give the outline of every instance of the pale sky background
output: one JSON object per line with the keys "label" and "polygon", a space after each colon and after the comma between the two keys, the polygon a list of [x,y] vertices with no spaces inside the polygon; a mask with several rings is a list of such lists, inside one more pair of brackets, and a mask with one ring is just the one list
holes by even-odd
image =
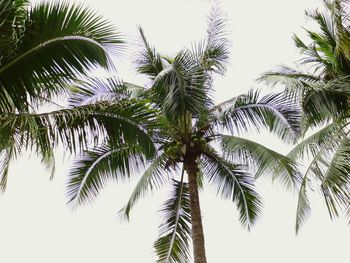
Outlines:
{"label": "pale sky background", "polygon": [[[156,238],[160,217],[157,211],[166,196],[166,189],[143,200],[135,207],[130,223],[121,223],[116,219],[117,212],[125,203],[136,181],[119,185],[111,183],[106,187],[93,205],[82,207],[72,212],[66,207],[65,188],[65,177],[68,168],[58,153],[58,168],[54,180],[50,182],[47,174],[36,158],[23,157],[11,165],[7,192],[0,197],[0,261],[7,263],[31,262],[40,263],[78,263],[154,262],[153,243]],[[294,231],[296,200],[296,195],[267,180],[258,181],[258,189],[264,200],[263,215],[250,233],[240,227],[235,205],[219,198],[209,189],[200,195],[205,233],[208,262],[229,263],[233,262],[250,263],[262,262],[277,263],[310,262],[308,263],[345,262],[349,261],[348,246],[350,242],[350,229],[343,218],[331,222],[322,201],[316,196],[312,199],[313,213],[297,237]],[[297,51],[293,46],[291,38],[292,34],[302,32],[301,26],[309,25],[304,14],[305,9],[313,9],[322,4],[321,0],[280,0],[248,1],[228,0],[221,3],[230,21],[229,31],[232,44],[231,64],[225,77],[216,81],[216,97],[219,102],[258,86],[254,81],[263,72],[281,63],[291,65],[298,57]],[[92,7],[108,18],[130,39],[136,40],[138,24],[142,26],[149,41],[156,46],[159,51],[171,54],[205,36],[206,16],[214,2],[202,0],[158,0],[140,1],[85,0],[84,2]],[[128,56],[118,61],[119,77],[127,81],[143,84],[143,79],[135,76],[135,72],[127,61],[132,56],[129,52]],[[257,140],[283,153],[290,149],[272,136],[262,134]]]}

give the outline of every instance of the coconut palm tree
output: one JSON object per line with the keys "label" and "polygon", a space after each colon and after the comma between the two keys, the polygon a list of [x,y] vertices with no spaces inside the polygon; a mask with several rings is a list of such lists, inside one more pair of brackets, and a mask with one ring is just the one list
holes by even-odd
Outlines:
{"label": "coconut palm tree", "polygon": [[[75,4],[64,2],[41,3],[31,6],[27,0],[0,0],[0,7],[0,129],[0,190],[4,190],[7,180],[9,161],[14,158],[24,149],[33,150],[41,156],[44,163],[54,169],[53,149],[59,142],[74,153],[90,143],[88,134],[92,134],[93,138],[97,136],[108,136],[108,132],[114,127],[113,136],[134,132],[141,134],[144,124],[141,113],[154,115],[154,111],[149,111],[147,106],[141,103],[126,102],[131,107],[126,111],[122,106],[122,102],[118,105],[103,103],[72,108],[61,109],[51,112],[43,112],[45,104],[58,96],[62,97],[68,92],[71,84],[98,66],[107,69],[113,69],[110,55],[121,51],[124,43],[120,35],[109,22],[88,8]],[[148,145],[144,150],[149,153],[153,148],[150,140]],[[147,145],[148,135],[142,141],[140,147]],[[113,125],[107,122],[113,119]],[[38,107],[41,113],[37,113]]]}
{"label": "coconut palm tree", "polygon": [[77,94],[71,98],[72,105],[80,105],[90,101],[118,101],[122,94],[129,97],[131,101],[148,101],[150,107],[159,112],[158,127],[153,126],[148,131],[157,150],[156,156],[147,162],[137,145],[130,145],[123,140],[115,141],[103,140],[100,146],[85,152],[74,164],[68,182],[68,194],[70,202],[73,206],[91,202],[109,180],[123,180],[136,173],[142,172],[138,182],[127,203],[120,211],[120,215],[129,218],[131,210],[138,200],[149,192],[158,189],[167,184],[172,188],[169,199],[165,201],[161,210],[165,218],[159,230],[159,239],[153,244],[158,258],[157,262],[189,262],[190,256],[189,243],[192,238],[195,263],[206,262],[205,246],[199,197],[199,191],[204,188],[204,181],[216,188],[219,195],[236,203],[240,216],[241,223],[249,229],[255,222],[261,210],[261,200],[255,189],[253,173],[257,176],[272,173],[287,185],[294,185],[298,180],[298,173],[296,165],[286,157],[255,142],[238,136],[254,129],[267,128],[285,141],[295,140],[299,132],[299,110],[281,94],[275,94],[260,96],[258,91],[251,91],[214,106],[212,98],[214,75],[224,74],[229,57],[229,44],[224,30],[225,20],[220,11],[214,9],[209,17],[209,25],[206,38],[192,49],[184,49],[172,57],[164,56],[157,52],[148,42],[141,27],[140,32],[144,48],[137,60],[137,71],[149,77],[151,85],[146,88],[126,83],[115,85],[115,81],[94,79],[76,89]]}
{"label": "coconut palm tree", "polygon": [[349,87],[350,63],[350,39],[348,2],[339,0],[333,1],[326,0],[324,4],[324,11],[318,10],[306,13],[320,28],[316,31],[306,30],[310,43],[303,41],[298,36],[294,35],[294,41],[296,46],[301,52],[303,56],[298,65],[298,70],[283,66],[280,70],[267,72],[261,79],[271,85],[281,85],[285,88],[287,95],[292,97],[298,101],[303,109],[302,118],[303,133],[314,130],[313,134],[300,142],[288,155],[293,159],[303,161],[305,157],[309,157],[309,161],[305,169],[301,186],[299,192],[296,221],[296,231],[298,232],[301,224],[305,221],[311,210],[308,195],[312,188],[312,182],[319,189],[323,196],[331,218],[338,216],[339,210],[349,209],[350,153],[349,127],[350,121],[349,116],[349,99],[350,91]]}

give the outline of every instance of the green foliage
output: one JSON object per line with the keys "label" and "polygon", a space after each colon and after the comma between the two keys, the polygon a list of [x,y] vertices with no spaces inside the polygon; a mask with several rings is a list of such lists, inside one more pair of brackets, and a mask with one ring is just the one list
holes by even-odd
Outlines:
{"label": "green foliage", "polygon": [[146,195],[148,191],[152,191],[152,190],[161,188],[166,182],[168,182],[169,178],[168,174],[169,170],[165,169],[166,163],[168,157],[164,153],[154,159],[153,159],[139,180],[132,193],[126,205],[119,211],[119,215],[129,220],[131,210],[138,200]]}
{"label": "green foliage", "polygon": [[245,170],[241,165],[237,165],[222,158],[213,149],[209,149],[204,152],[201,162],[203,167],[203,174],[208,178],[209,182],[217,188],[217,193],[224,198],[229,199],[236,203],[240,214],[240,220],[243,225],[247,227],[248,231],[252,227],[261,212],[261,200],[254,187],[254,179]]}
{"label": "green foliage", "polygon": [[172,191],[168,200],[165,201],[161,210],[160,211],[163,216],[163,222],[159,229],[159,238],[155,241],[154,245],[158,258],[157,262],[167,262],[171,263],[184,262],[182,263],[190,262],[189,242],[191,237],[191,220],[188,184],[182,181],[179,182],[174,180],[172,182]]}
{"label": "green foliage", "polygon": [[252,128],[260,130],[262,128],[267,128],[285,141],[294,141],[300,136],[300,128],[299,124],[300,116],[300,109],[292,101],[285,98],[282,93],[266,95],[259,99],[259,91],[250,90],[247,94],[241,95],[216,106],[211,109],[215,116],[214,122],[217,122],[219,127],[223,127],[232,133],[240,133],[248,131]]}
{"label": "green foliage", "polygon": [[140,149],[123,145],[116,145],[112,147],[105,145],[96,147],[92,150],[85,152],[83,158],[76,163],[71,171],[69,180],[67,193],[70,199],[69,200],[73,205],[78,205],[92,200],[92,198],[97,196],[108,180],[113,179],[117,181],[125,179],[123,176],[125,175],[129,177],[133,174],[138,172],[143,167],[144,161],[142,157]]}
{"label": "green foliage", "polygon": [[[69,4],[65,2],[41,3],[29,9],[26,1],[0,1],[0,9],[6,12],[8,4],[12,6],[0,22],[5,28],[8,20],[14,23],[13,33],[4,28],[10,37],[0,46],[4,53],[1,58],[0,73],[0,112],[8,112],[16,110],[21,112],[29,110],[31,104],[43,97],[48,98],[63,92],[67,83],[88,72],[92,67],[101,66],[107,68],[113,68],[107,50],[112,52],[118,50],[123,42],[120,36],[109,23],[89,9],[77,4]],[[8,50],[7,46],[12,48]]]}
{"label": "green foliage", "polygon": [[[76,79],[85,75],[93,68],[99,66],[109,69],[113,69],[110,58],[109,52],[115,53],[122,48],[123,41],[120,35],[110,23],[91,10],[78,4],[71,4],[64,2],[39,3],[32,6],[26,0],[0,0],[0,28],[1,32],[0,49],[0,128],[1,132],[0,145],[1,160],[0,164],[1,190],[5,189],[9,161],[16,157],[23,149],[32,150],[41,156],[43,164],[50,170],[52,175],[54,171],[54,160],[53,149],[60,141],[72,152],[76,152],[88,145],[89,135],[93,138],[100,134],[113,134],[107,128],[109,119],[116,119],[116,115],[112,116],[110,111],[112,107],[105,104],[91,105],[84,107],[63,109],[57,111],[38,114],[34,111],[43,104],[52,103],[52,99],[58,96],[62,97],[68,92],[68,88]],[[117,122],[113,122],[115,126],[127,121],[129,115],[124,111]],[[121,127],[115,127],[120,136],[126,138],[126,132],[121,132]],[[129,133],[131,125],[138,126],[129,122]],[[148,144],[149,154],[152,148]]]}
{"label": "green foliage", "polygon": [[315,182],[323,196],[331,218],[338,215],[340,211],[349,211],[349,191],[350,179],[349,175],[350,169],[348,157],[349,143],[349,108],[350,40],[348,5],[347,1],[337,0],[332,1],[324,0],[324,11],[317,10],[305,13],[318,25],[318,31],[313,31],[305,29],[308,37],[308,42],[301,40],[297,35],[292,36],[303,57],[299,62],[299,67],[304,70],[296,70],[284,67],[278,71],[266,73],[260,80],[265,81],[272,85],[281,85],[285,87],[285,94],[299,102],[303,110],[302,121],[303,134],[314,128],[318,130],[312,135],[302,141],[289,153],[289,157],[297,161],[303,160],[304,156],[309,157],[309,162],[305,170],[299,192],[299,199],[297,209],[296,232],[300,229],[301,224],[305,221],[311,209],[307,193],[311,190],[310,183]]}
{"label": "green foliage", "polygon": [[[164,220],[160,228],[159,239],[154,243],[159,262],[189,262],[189,243],[191,224],[191,220],[188,186],[183,179],[185,175],[190,176],[188,169],[189,160],[195,159],[194,164],[197,188],[204,189],[205,182],[217,188],[218,194],[233,201],[237,205],[241,223],[249,229],[253,226],[261,212],[261,201],[255,189],[253,172],[259,175],[263,173],[270,174],[276,171],[278,176],[285,183],[291,185],[300,183],[300,175],[295,164],[288,158],[253,142],[236,137],[225,137],[221,132],[226,131],[237,134],[253,129],[268,129],[286,141],[294,141],[300,135],[300,109],[282,94],[273,94],[260,97],[259,92],[255,91],[233,98],[214,107],[212,97],[214,76],[224,74],[228,60],[230,46],[224,31],[226,21],[218,10],[213,10],[209,18],[209,26],[206,38],[192,49],[184,49],[171,57],[160,54],[149,44],[142,29],[140,31],[143,48],[136,62],[137,71],[149,77],[150,86],[145,88],[112,80],[101,81],[96,79],[91,79],[74,89],[75,93],[70,100],[75,106],[93,102],[118,101],[123,98],[144,103],[158,115],[152,119],[148,115],[140,123],[144,124],[151,123],[144,129],[148,133],[156,149],[155,156],[144,156],[146,170],[141,176],[127,203],[119,212],[120,216],[129,219],[131,210],[140,198],[170,182],[173,188],[170,199],[166,201],[163,207]],[[75,163],[75,167],[69,178],[69,195],[82,202],[91,201],[110,178],[129,178],[128,166],[132,154],[139,156],[143,151],[136,152],[130,151],[123,155],[118,152],[118,147],[127,147],[132,138],[122,145],[107,139],[107,145],[85,153]],[[221,146],[224,154],[219,154],[213,149],[213,145],[220,145],[224,141]],[[179,181],[179,170],[184,169]],[[111,154],[115,148],[118,154]],[[232,158],[237,155],[241,158]]]}
{"label": "green foliage", "polygon": [[290,188],[296,186],[300,183],[300,177],[298,165],[291,159],[260,144],[250,140],[234,136],[223,135],[221,141],[222,147],[229,160],[240,162],[252,163],[257,169],[255,173],[255,177],[258,177],[263,174],[272,176],[273,179],[279,179],[286,187]]}

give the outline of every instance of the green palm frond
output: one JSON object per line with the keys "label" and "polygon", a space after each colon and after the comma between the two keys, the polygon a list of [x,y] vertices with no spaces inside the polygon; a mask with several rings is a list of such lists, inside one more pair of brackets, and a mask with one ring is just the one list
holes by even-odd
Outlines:
{"label": "green palm frond", "polygon": [[69,176],[67,187],[67,195],[69,198],[69,202],[74,206],[92,201],[109,180],[114,180],[119,181],[128,178],[133,174],[140,171],[140,168],[144,167],[145,161],[139,148],[135,147],[131,147],[124,144],[117,147],[113,147],[110,145],[102,145],[93,149],[94,150],[85,151],[81,157],[77,160],[75,162]]}
{"label": "green palm frond", "polygon": [[321,151],[325,148],[330,148],[328,147],[337,148],[339,140],[342,140],[346,134],[344,132],[341,128],[345,124],[342,122],[332,122],[313,134],[299,142],[288,154],[288,158],[289,157],[295,160],[301,160],[306,157],[315,156]]}
{"label": "green palm frond", "polygon": [[155,189],[159,189],[163,184],[169,180],[170,170],[165,168],[167,160],[167,155],[163,153],[163,154],[155,158],[148,167],[139,180],[132,193],[127,203],[119,212],[119,216],[128,220],[130,216],[130,212],[138,200],[146,195],[148,191],[151,191]]}
{"label": "green palm frond", "polygon": [[69,100],[69,105],[73,107],[76,106],[91,104],[103,101],[106,101],[110,103],[119,101],[123,99],[134,99],[138,98],[140,99],[144,98],[147,90],[143,87],[132,83],[120,81],[115,77],[102,78],[94,77],[90,77],[80,81],[76,81],[70,88]]}
{"label": "green palm frond", "polygon": [[151,98],[163,111],[169,120],[177,120],[187,112],[191,113],[194,117],[207,112],[208,107],[213,103],[209,95],[210,88],[207,84],[207,76],[202,68],[194,58],[189,51],[185,50],[176,55],[172,63],[167,66],[158,74],[154,80],[154,83],[150,91],[151,93]]}
{"label": "green palm frond", "polygon": [[[342,141],[346,136],[342,129],[340,129],[341,125],[335,122],[329,124],[312,135],[302,141],[298,144],[287,155],[295,160],[305,160],[305,158],[311,159],[304,174],[298,195],[298,201],[296,213],[296,222],[295,227],[296,233],[298,233],[302,224],[304,224],[311,212],[311,208],[307,192],[308,193],[312,179],[316,180],[320,185],[322,182],[323,173],[321,170],[318,163],[322,162],[322,156],[326,151],[326,155],[332,156],[332,154],[328,152],[335,152],[339,146],[339,141]],[[329,211],[337,211],[336,207],[332,207],[332,203],[328,202],[328,206],[333,208]],[[323,193],[326,201],[328,200],[325,195],[328,193],[327,190]],[[332,217],[338,213],[336,212],[332,212]]]}
{"label": "green palm frond", "polygon": [[296,233],[298,233],[302,224],[306,221],[311,212],[310,202],[309,201],[307,193],[308,187],[309,179],[307,176],[308,172],[307,171],[305,175],[303,178],[298,194],[298,199],[296,213],[296,218],[295,229]]}
{"label": "green palm frond", "polygon": [[54,154],[53,150],[52,148],[51,153],[47,153],[46,156],[43,156],[41,161],[44,165],[46,169],[50,174],[50,179],[53,179],[55,175],[56,167],[55,155]]}
{"label": "green palm frond", "polygon": [[213,150],[208,150],[202,155],[201,162],[204,176],[208,178],[209,182],[217,188],[217,193],[221,195],[224,198],[230,199],[235,202],[239,211],[241,224],[248,228],[248,230],[253,226],[261,212],[261,208],[262,204],[259,196],[255,190],[254,183],[254,178],[244,171],[240,165],[236,165],[222,158]]}
{"label": "green palm frond", "polygon": [[164,67],[161,56],[156,51],[153,47],[151,47],[146,38],[143,29],[139,26],[139,31],[141,36],[143,48],[136,61],[136,68],[139,73],[144,74],[151,78],[152,80],[156,78],[159,73],[164,69]]}
{"label": "green palm frond", "polygon": [[259,82],[263,82],[273,87],[277,85],[281,85],[285,88],[285,92],[291,97],[299,98],[300,95],[304,89],[313,85],[321,80],[319,76],[305,73],[301,71],[290,68],[286,66],[281,66],[275,71],[269,71],[264,73],[261,77],[257,79]]}
{"label": "green palm frond", "polygon": [[0,121],[0,132],[2,136],[0,145],[3,150],[11,149],[10,152],[15,152],[19,153],[24,149],[28,149],[35,152],[42,158],[42,162],[46,165],[47,168],[54,168],[52,147],[55,147],[57,142],[54,142],[54,129],[49,120],[48,116],[44,115],[30,114],[1,114]]}
{"label": "green palm frond", "polygon": [[103,79],[96,77],[90,77],[92,78],[87,78],[74,84],[71,88],[71,93],[69,99],[69,105],[74,106],[78,106],[90,104],[103,101],[113,102],[114,101],[123,99],[128,97],[127,90],[124,88],[123,83],[114,77]]}
{"label": "green palm frond", "polygon": [[183,263],[190,262],[189,243],[191,235],[191,224],[190,205],[188,184],[182,181],[177,181],[173,180],[172,188],[173,188],[169,199],[164,202],[163,207],[160,211],[162,212],[164,219],[159,229],[159,238],[154,244],[155,249],[158,257],[157,262],[176,263],[180,262]]}
{"label": "green palm frond", "polygon": [[[328,209],[329,214],[331,218],[338,216],[338,208],[345,209],[349,200],[348,194],[349,180],[348,178],[349,170],[348,162],[349,164],[349,139],[345,137],[346,138],[338,138],[337,142],[332,141],[324,142],[324,145],[317,151],[312,152],[313,156],[304,175],[303,184],[307,183],[311,176],[317,181]],[[306,194],[306,185],[300,189],[299,196],[299,202],[304,206],[307,199]],[[297,230],[301,223],[306,220],[303,217],[304,210],[297,211]],[[298,216],[301,216],[303,220],[299,220]],[[309,210],[309,207],[303,208],[304,209]]]}
{"label": "green palm frond", "polygon": [[216,122],[218,123],[219,127],[224,127],[234,134],[235,133],[249,130],[251,128],[259,129],[263,128],[267,128],[285,141],[296,140],[300,134],[300,122],[299,122],[301,113],[299,107],[290,100],[284,97],[283,93],[279,93],[266,95],[259,99],[259,91],[254,91],[252,90],[248,93],[237,97],[216,106],[212,110]]}
{"label": "green palm frond", "polygon": [[153,129],[157,128],[159,124],[158,117],[158,112],[149,108],[146,102],[135,102],[121,101],[117,104],[101,103],[88,105],[45,113],[39,114],[22,113],[18,114],[9,113],[0,115],[0,129],[2,136],[2,140],[6,141],[14,135],[18,136],[16,149],[24,148],[36,150],[40,155],[48,157],[52,155],[52,148],[56,146],[58,142],[62,142],[64,146],[72,152],[77,152],[92,144],[98,143],[101,138],[105,138],[119,142],[127,142],[138,145],[147,157],[152,156],[155,152],[155,148],[150,134]]}
{"label": "green palm frond", "polygon": [[123,42],[120,36],[110,24],[92,11],[80,5],[57,2],[50,3],[41,3],[30,9],[25,27],[25,31],[19,42],[14,56],[3,58],[0,73],[1,92],[0,97],[1,103],[8,102],[4,110],[9,111],[14,107],[21,111],[28,110],[28,97],[33,98],[44,94],[49,97],[61,91],[56,84],[60,83],[63,88],[66,83],[71,81],[81,74],[86,74],[91,68],[99,65],[106,68],[112,68],[112,64],[107,51],[117,51]]}
{"label": "green palm frond", "polygon": [[327,14],[323,13],[318,10],[313,11],[315,12],[309,12],[311,11],[306,12],[307,15],[315,21],[317,22],[317,23],[320,27],[320,31],[323,39],[328,40],[323,42],[328,43],[326,46],[332,46],[332,47],[336,46],[337,37],[336,26],[332,20]]}
{"label": "green palm frond", "polygon": [[337,119],[347,117],[348,113],[349,104],[348,99],[350,95],[349,83],[349,78],[347,77],[343,78],[339,77],[324,84],[317,86],[313,89],[305,90],[302,100],[302,106],[306,117],[311,125],[321,124],[332,119]]}
{"label": "green palm frond", "polygon": [[[350,171],[350,165],[349,167],[350,159],[350,142],[348,138],[344,138],[340,143],[332,157],[327,160],[327,168],[323,175],[321,185],[321,189],[330,196],[326,198],[326,202],[329,199],[335,200],[330,203],[336,203],[340,207],[345,207],[349,204],[350,181],[349,177]],[[328,205],[330,215],[332,216],[332,209],[330,209]]]}
{"label": "green palm frond", "polygon": [[8,177],[9,166],[14,154],[14,150],[13,147],[9,146],[8,148],[4,149],[0,152],[0,192],[3,193],[6,189],[7,185]]}
{"label": "green palm frond", "polygon": [[122,88],[126,90],[128,94],[131,98],[147,98],[147,90],[145,87],[128,82],[123,82]]}
{"label": "green palm frond", "polygon": [[298,165],[291,159],[260,144],[250,140],[234,136],[222,135],[221,138],[222,148],[229,159],[234,162],[245,163],[250,167],[255,165],[255,176],[256,178],[263,174],[272,175],[274,179],[279,179],[285,186],[290,188],[298,186],[301,180]]}

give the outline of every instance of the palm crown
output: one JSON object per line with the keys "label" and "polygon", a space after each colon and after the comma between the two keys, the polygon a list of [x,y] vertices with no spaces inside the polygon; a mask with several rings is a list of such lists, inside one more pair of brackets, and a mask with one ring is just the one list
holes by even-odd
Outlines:
{"label": "palm crown", "polygon": [[349,129],[349,99],[350,49],[350,36],[348,14],[348,5],[346,1],[324,1],[325,7],[324,13],[318,10],[305,13],[320,26],[318,31],[312,31],[305,29],[311,44],[306,44],[298,37],[294,35],[295,44],[304,56],[300,61],[300,66],[305,70],[297,70],[285,67],[278,71],[266,73],[261,79],[273,85],[282,84],[286,89],[286,93],[299,101],[303,109],[302,120],[303,134],[315,128],[316,132],[301,142],[289,153],[289,157],[298,160],[303,160],[305,156],[310,157],[304,173],[299,195],[297,210],[296,232],[310,213],[310,205],[308,195],[312,188],[309,180],[313,179],[323,196],[331,217],[338,216],[338,209],[348,209],[349,199],[349,176],[350,169],[348,127]]}
{"label": "palm crown", "polygon": [[[140,32],[144,48],[137,60],[137,69],[139,73],[147,75],[152,83],[149,89],[127,83],[115,85],[117,81],[92,79],[88,84],[93,90],[82,87],[77,90],[77,94],[70,99],[75,105],[89,101],[117,101],[128,96],[133,100],[147,102],[150,107],[159,113],[154,120],[159,124],[147,129],[157,150],[157,154],[152,158],[144,158],[137,144],[130,145],[122,138],[112,141],[106,138],[101,146],[86,152],[75,163],[70,176],[68,186],[68,194],[73,205],[90,201],[97,195],[108,179],[121,180],[144,167],[144,171],[129,200],[119,214],[128,218],[134,204],[149,191],[158,189],[166,183],[171,184],[172,190],[169,198],[163,205],[164,220],[160,228],[159,239],[154,243],[159,262],[189,262],[189,240],[192,236],[195,262],[205,262],[204,239],[199,205],[198,188],[204,188],[203,180],[217,188],[218,195],[236,202],[240,215],[240,221],[249,229],[257,219],[261,208],[261,201],[254,187],[254,179],[251,174],[253,165],[257,176],[263,173],[273,173],[287,185],[295,185],[298,181],[298,174],[296,165],[286,157],[255,142],[238,136],[254,128],[267,128],[286,141],[296,139],[299,133],[299,109],[280,94],[260,96],[258,91],[251,91],[215,106],[211,96],[213,89],[213,79],[216,74],[224,74],[229,52],[229,44],[224,31],[225,21],[220,12],[214,9],[209,17],[209,26],[206,39],[192,49],[184,49],[171,58],[161,55],[148,43],[141,27]],[[222,133],[227,131],[232,135],[226,135]]]}

